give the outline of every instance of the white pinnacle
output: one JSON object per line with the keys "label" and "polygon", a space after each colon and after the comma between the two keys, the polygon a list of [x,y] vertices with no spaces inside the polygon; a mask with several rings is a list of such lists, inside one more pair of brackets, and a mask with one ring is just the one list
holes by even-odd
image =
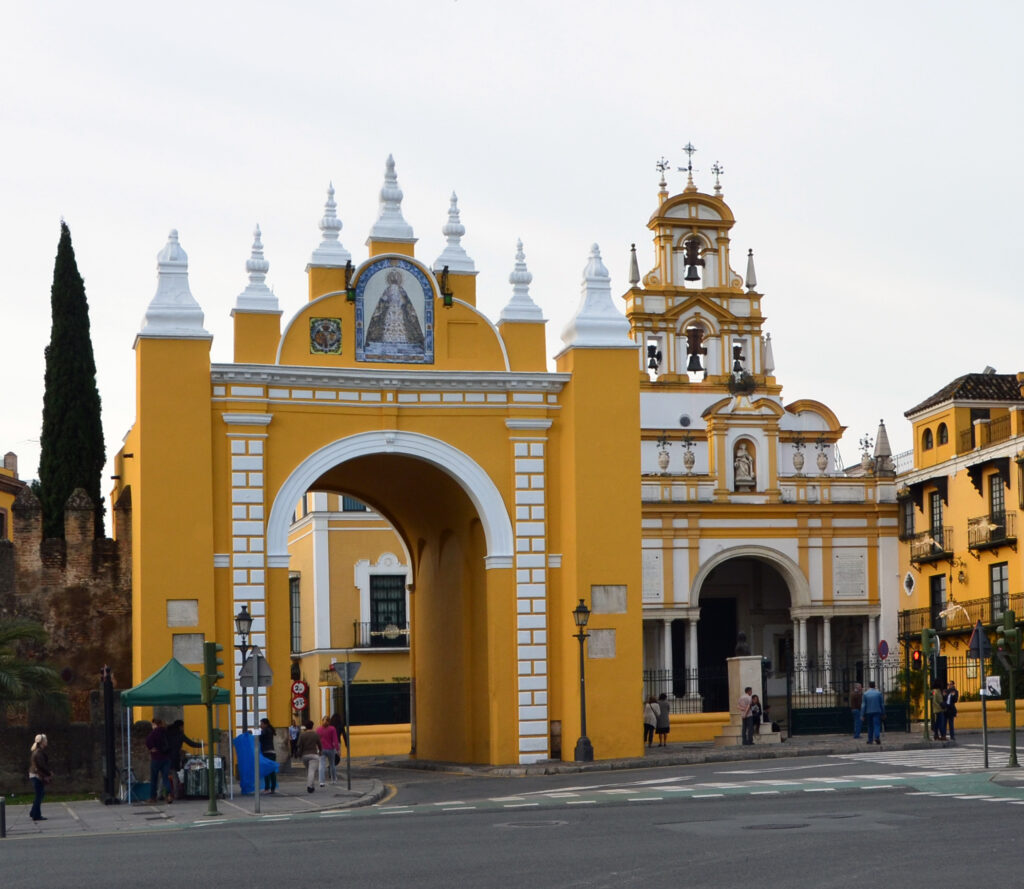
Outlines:
{"label": "white pinnacle", "polygon": [[535,304],[529,294],[529,286],[533,278],[526,265],[522,241],[518,239],[513,270],[509,276],[509,281],[513,286],[512,296],[509,302],[503,309],[500,316],[501,321],[527,321],[531,322],[544,321],[540,307]]}
{"label": "white pinnacle", "polygon": [[140,337],[175,338],[194,338],[213,339],[203,327],[204,315],[201,308],[190,292],[188,277],[188,262],[187,255],[180,245],[176,228],[169,232],[167,244],[157,255],[158,283],[156,292],[146,311]]}
{"label": "white pinnacle", "polygon": [[279,312],[280,308],[276,296],[265,283],[266,275],[269,269],[269,262],[264,258],[260,227],[257,223],[254,234],[251,256],[246,262],[246,269],[249,274],[249,283],[245,290],[237,296],[235,308],[250,311]]}
{"label": "white pinnacle", "polygon": [[324,213],[318,225],[322,233],[322,240],[311,256],[310,265],[322,267],[344,267],[351,259],[351,254],[344,248],[339,239],[342,223],[336,212],[337,205],[334,199],[335,192],[332,181],[327,189],[327,199],[324,206]]}
{"label": "white pinnacle", "polygon": [[451,273],[476,273],[474,262],[468,255],[461,245],[461,239],[466,230],[465,226],[461,223],[457,200],[457,196],[454,191],[451,196],[447,222],[442,228],[442,233],[447,237],[447,246],[434,262],[434,269],[440,272],[446,265]]}
{"label": "white pinnacle", "polygon": [[385,179],[380,192],[379,216],[371,229],[368,241],[382,240],[410,242],[415,240],[412,227],[403,217],[401,209],[403,193],[398,184],[393,156],[389,154],[386,162]]}
{"label": "white pinnacle", "polygon": [[629,336],[629,323],[612,301],[610,279],[608,272],[601,259],[599,248],[595,242],[591,248],[581,287],[581,300],[577,313],[562,332],[562,338],[567,347],[616,348],[639,348]]}

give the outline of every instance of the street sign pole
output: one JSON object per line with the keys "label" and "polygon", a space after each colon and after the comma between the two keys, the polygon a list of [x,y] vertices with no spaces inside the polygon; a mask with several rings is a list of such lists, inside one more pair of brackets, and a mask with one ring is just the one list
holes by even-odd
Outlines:
{"label": "street sign pole", "polygon": [[346,653],[346,662],[336,662],[331,666],[343,681],[344,685],[345,718],[346,754],[347,789],[351,791],[351,739],[349,705],[349,685],[356,675],[361,665],[360,661],[353,662],[348,660],[348,653]]}
{"label": "street sign pole", "polygon": [[254,788],[254,812],[260,815],[260,756],[259,752],[260,748],[259,740],[260,736],[259,709],[258,701],[260,682],[260,650],[254,646],[254,686],[252,695],[253,723]]}

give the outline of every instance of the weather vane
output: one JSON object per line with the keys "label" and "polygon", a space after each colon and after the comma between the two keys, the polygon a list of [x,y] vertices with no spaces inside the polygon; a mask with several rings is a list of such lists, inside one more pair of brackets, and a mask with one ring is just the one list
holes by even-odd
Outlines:
{"label": "weather vane", "polygon": [[691,175],[693,171],[692,162],[692,155],[697,152],[697,149],[689,142],[681,149],[688,155],[688,162],[686,167],[680,167],[678,168],[680,172],[686,172]]}
{"label": "weather vane", "polygon": [[721,189],[720,184],[720,175],[725,172],[724,167],[720,165],[717,160],[711,167],[711,171],[715,177],[714,186],[715,192],[719,193]]}
{"label": "weather vane", "polygon": [[671,164],[663,155],[656,163],[656,169],[661,173],[663,178],[666,170],[670,168]]}

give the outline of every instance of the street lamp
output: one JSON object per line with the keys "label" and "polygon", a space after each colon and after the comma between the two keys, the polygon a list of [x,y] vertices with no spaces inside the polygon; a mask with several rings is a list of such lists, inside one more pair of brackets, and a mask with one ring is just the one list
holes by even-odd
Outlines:
{"label": "street lamp", "polygon": [[574,760],[578,762],[591,762],[594,758],[594,751],[590,740],[587,736],[586,719],[586,702],[584,652],[584,642],[589,636],[585,631],[591,612],[585,604],[584,600],[580,599],[579,604],[572,612],[578,632],[575,636],[579,641],[580,649],[580,685],[581,735],[578,740],[575,749]]}
{"label": "street lamp", "polygon": [[[241,639],[241,643],[236,646],[241,654],[243,669],[250,649],[248,641],[253,621],[252,617],[247,610],[247,605],[243,604],[240,611],[235,617],[236,630]],[[244,735],[248,732],[247,706],[245,686],[241,684],[242,704],[242,731]]]}

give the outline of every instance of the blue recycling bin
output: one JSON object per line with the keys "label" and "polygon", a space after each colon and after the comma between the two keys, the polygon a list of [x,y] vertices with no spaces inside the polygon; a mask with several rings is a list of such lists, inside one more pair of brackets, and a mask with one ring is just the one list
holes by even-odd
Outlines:
{"label": "blue recycling bin", "polygon": [[[252,733],[238,735],[233,741],[239,778],[240,793],[244,795],[251,794],[255,791],[254,773],[253,747],[257,739]],[[278,763],[267,758],[260,754],[259,758],[260,778],[278,771]]]}

